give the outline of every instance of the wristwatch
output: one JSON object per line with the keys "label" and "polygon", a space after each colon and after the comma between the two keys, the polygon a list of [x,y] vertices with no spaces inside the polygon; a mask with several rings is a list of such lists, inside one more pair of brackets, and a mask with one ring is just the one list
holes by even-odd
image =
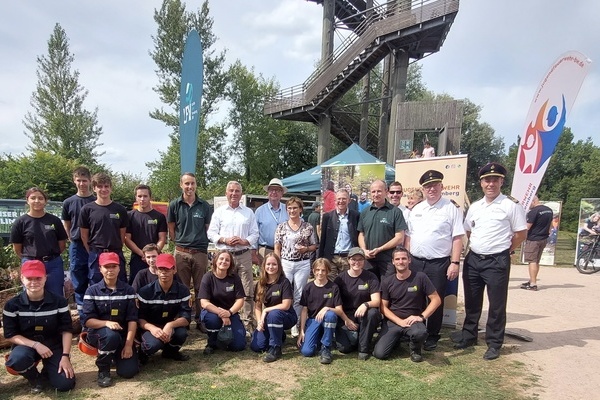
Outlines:
{"label": "wristwatch", "polygon": [[364,302],[363,304],[368,310],[370,307],[368,302]]}
{"label": "wristwatch", "polygon": [[451,265],[452,264],[460,265],[460,261],[451,261]]}
{"label": "wristwatch", "polygon": [[422,319],[424,323],[426,321],[426,317],[425,319],[424,315],[421,314],[420,316]]}

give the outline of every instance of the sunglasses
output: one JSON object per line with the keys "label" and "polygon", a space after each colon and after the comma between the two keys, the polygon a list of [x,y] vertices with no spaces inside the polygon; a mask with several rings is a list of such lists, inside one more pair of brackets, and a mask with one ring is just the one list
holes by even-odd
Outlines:
{"label": "sunglasses", "polygon": [[389,191],[390,194],[401,194],[404,192],[402,191]]}

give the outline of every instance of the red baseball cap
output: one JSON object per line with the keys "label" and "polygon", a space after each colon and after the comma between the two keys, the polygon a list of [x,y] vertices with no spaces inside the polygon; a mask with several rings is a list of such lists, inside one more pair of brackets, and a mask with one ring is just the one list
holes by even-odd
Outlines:
{"label": "red baseball cap", "polygon": [[99,265],[102,266],[110,264],[113,264],[120,265],[120,260],[118,254],[117,254],[113,252],[105,252],[100,254],[99,259]]}
{"label": "red baseball cap", "polygon": [[27,278],[42,277],[46,276],[46,270],[45,266],[43,262],[38,260],[27,260],[21,267],[21,275]]}
{"label": "red baseball cap", "polygon": [[159,255],[158,256],[156,260],[156,267],[159,268],[159,267],[171,269],[175,267],[175,260],[173,256],[173,255],[167,253],[163,253]]}

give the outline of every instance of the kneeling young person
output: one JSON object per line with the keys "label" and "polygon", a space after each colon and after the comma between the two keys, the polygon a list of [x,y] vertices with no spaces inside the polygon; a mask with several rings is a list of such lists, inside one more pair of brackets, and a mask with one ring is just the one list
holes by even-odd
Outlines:
{"label": "kneeling young person", "polygon": [[101,387],[108,387],[113,383],[110,374],[111,363],[115,362],[117,375],[127,379],[132,378],[139,372],[138,358],[134,343],[137,328],[138,312],[135,302],[136,295],[134,289],[125,282],[118,280],[120,265],[119,255],[115,253],[100,253],[99,260],[99,270],[103,277],[103,280],[89,287],[84,295],[82,324],[87,328],[87,336],[85,340],[91,345],[99,349],[96,364],[99,370],[97,383]]}
{"label": "kneeling young person", "polygon": [[320,363],[329,365],[332,361],[331,351],[338,317],[342,315],[342,303],[337,285],[328,280],[328,275],[331,271],[331,265],[327,259],[319,258],[313,264],[312,270],[315,280],[307,284],[304,288],[300,301],[302,308],[300,322],[301,328],[297,343],[303,356],[310,357],[316,355],[320,343]]}
{"label": "kneeling young person", "polygon": [[[46,267],[43,262],[36,260],[24,261],[21,267],[21,281],[25,290],[11,299],[6,303],[3,312],[4,337],[12,344],[11,351],[5,365],[13,371],[27,379],[31,387],[31,394],[38,394],[43,391],[42,374],[46,375],[51,386],[58,391],[68,391],[74,388],[76,380],[74,371],[70,361],[70,353],[73,327],[67,300],[63,297],[44,289],[47,279]],[[41,359],[43,366],[42,373],[38,371],[37,364]]]}
{"label": "kneeling young person", "polygon": [[148,357],[162,349],[162,357],[179,361],[189,361],[189,356],[180,352],[181,348],[188,336],[187,328],[191,319],[190,295],[189,288],[173,279],[176,272],[174,256],[165,253],[158,256],[156,262],[158,280],[141,288],[138,293],[139,315],[139,326],[142,332],[141,336],[140,359],[142,363],[146,362]]}
{"label": "kneeling young person", "polygon": [[258,325],[253,334],[251,349],[256,352],[269,351],[262,360],[266,362],[273,362],[282,357],[281,347],[285,334],[284,330],[290,329],[297,324],[297,316],[292,306],[293,302],[293,293],[291,284],[285,276],[283,272],[280,258],[275,253],[269,253],[264,258],[262,264],[260,278],[256,285],[254,309],[255,317]]}
{"label": "kneeling young person", "polygon": [[382,295],[382,303],[381,308],[385,318],[383,322],[379,340],[375,346],[373,354],[377,359],[385,359],[389,357],[400,338],[407,337],[410,341],[410,359],[414,362],[419,362],[423,360],[421,353],[422,347],[427,337],[426,319],[440,306],[441,300],[429,278],[422,272],[413,272],[409,269],[410,257],[408,250],[402,247],[397,247],[392,254],[392,260],[396,273],[385,278],[381,283]]}
{"label": "kneeling young person", "polygon": [[[201,319],[208,333],[208,343],[204,351],[204,355],[210,355],[218,348],[234,351],[243,351],[246,346],[246,331],[238,313],[244,307],[245,292],[240,277],[234,274],[235,268],[235,262],[231,253],[225,250],[217,252],[213,258],[212,265],[212,273],[205,274],[202,279],[198,296],[202,308]],[[220,335],[222,328],[231,330],[227,335]]]}
{"label": "kneeling young person", "polygon": [[370,354],[371,341],[381,321],[380,306],[380,285],[376,275],[369,271],[364,270],[365,260],[365,255],[362,249],[358,247],[353,247],[348,254],[349,269],[336,277],[334,282],[339,287],[343,311],[341,317],[338,321],[336,331],[336,337],[337,349],[342,353],[349,353],[358,349],[358,359],[367,360]]}

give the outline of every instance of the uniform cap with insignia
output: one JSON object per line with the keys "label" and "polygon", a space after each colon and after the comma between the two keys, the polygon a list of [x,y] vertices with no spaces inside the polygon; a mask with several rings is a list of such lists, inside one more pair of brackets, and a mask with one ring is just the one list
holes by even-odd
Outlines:
{"label": "uniform cap with insignia", "polygon": [[495,176],[504,178],[506,176],[507,172],[506,168],[500,164],[495,162],[491,162],[482,167],[479,171],[479,178],[482,179],[491,176]]}
{"label": "uniform cap with insignia", "polygon": [[444,176],[441,172],[434,170],[427,170],[421,177],[419,181],[419,184],[423,186],[424,185],[436,182],[442,182]]}

